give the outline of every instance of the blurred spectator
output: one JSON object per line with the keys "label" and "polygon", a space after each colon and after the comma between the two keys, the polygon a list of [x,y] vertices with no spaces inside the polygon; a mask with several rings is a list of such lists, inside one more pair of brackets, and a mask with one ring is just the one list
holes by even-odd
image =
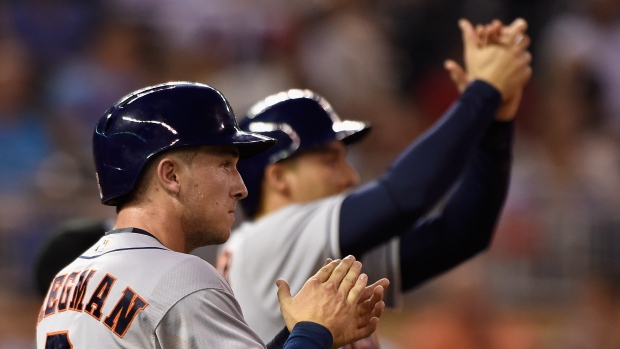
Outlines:
{"label": "blurred spectator", "polygon": [[[41,225],[47,223],[39,214],[40,202],[40,192],[35,180],[42,163],[51,153],[51,142],[42,114],[37,108],[35,91],[32,87],[33,60],[21,43],[9,37],[0,37],[0,280],[0,348],[25,348],[31,341],[26,335],[34,336],[34,331],[30,331],[35,317],[37,307],[26,300],[31,289],[30,277],[24,277],[29,273],[33,247],[37,245],[39,237],[37,233]],[[2,317],[4,313],[12,316]]]}
{"label": "blurred spectator", "polygon": [[362,183],[383,173],[398,153],[404,149],[421,131],[419,122],[420,118],[410,100],[398,93],[398,77],[401,73],[397,64],[399,52],[389,40],[384,26],[379,22],[371,5],[366,1],[342,0],[324,2],[328,5],[308,15],[303,23],[296,52],[302,81],[306,87],[328,98],[333,106],[345,118],[369,121],[373,126],[373,131],[361,142],[350,149],[350,161],[359,169]]}
{"label": "blurred spectator", "polygon": [[0,92],[0,193],[7,195],[27,195],[33,191],[36,172],[41,163],[50,153],[50,141],[40,112],[36,109],[35,96],[32,88],[33,72],[33,63],[32,58],[20,43],[10,38],[0,38]]}
{"label": "blurred spectator", "polygon": [[620,334],[617,330],[620,325],[620,314],[618,286],[606,278],[594,275],[584,284],[582,292],[576,300],[573,306],[568,308],[566,318],[562,322],[559,333],[553,341],[552,349],[575,349],[582,348],[615,349],[620,347]]}
{"label": "blurred spectator", "polygon": [[466,264],[442,277],[433,288],[433,296],[411,303],[418,304],[412,307],[398,335],[397,343],[399,348],[434,349],[542,349],[544,341],[541,328],[533,316],[513,308],[502,306],[494,296],[479,266],[472,268],[472,264]]}
{"label": "blurred spectator", "polygon": [[547,301],[558,304],[572,297],[582,281],[594,272],[614,272],[619,282],[620,239],[609,230],[619,230],[617,208],[620,203],[620,155],[616,142],[605,134],[596,122],[598,113],[581,89],[576,89],[569,100],[557,98],[558,90],[537,86],[537,112],[530,117],[528,128],[521,128],[516,139],[515,157],[510,191],[492,250],[497,270],[499,293],[508,298],[532,301]]}
{"label": "blurred spectator", "polygon": [[42,74],[55,65],[59,64],[81,50],[92,38],[93,31],[100,25],[101,6],[102,2],[98,0],[81,1],[73,0],[7,0],[5,4],[8,14],[8,27],[27,48],[35,59],[36,66],[41,68]]}
{"label": "blurred spectator", "polygon": [[[44,99],[55,119],[53,124],[56,134],[61,135],[58,141],[64,151],[76,157],[78,161],[89,169],[93,166],[90,150],[93,125],[117,96],[125,94],[160,79],[155,74],[160,71],[157,46],[149,28],[120,18],[111,18],[98,28],[94,39],[82,53],[64,61],[52,71],[46,85]],[[92,177],[93,170],[87,176]]]}
{"label": "blurred spectator", "polygon": [[598,116],[606,127],[620,138],[620,81],[620,66],[616,63],[620,53],[620,0],[577,0],[569,3],[573,5],[568,11],[554,17],[543,30],[540,41],[537,46],[540,55],[539,60],[544,67],[538,73],[544,87],[556,92],[548,96],[565,105],[566,111],[571,111],[584,95],[580,89],[588,89],[588,93],[596,93],[600,103],[601,112]]}

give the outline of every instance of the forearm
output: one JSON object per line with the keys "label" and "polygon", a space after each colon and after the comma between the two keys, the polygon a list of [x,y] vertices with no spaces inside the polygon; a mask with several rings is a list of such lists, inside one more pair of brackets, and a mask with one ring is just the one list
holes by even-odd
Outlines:
{"label": "forearm", "polygon": [[482,143],[482,147],[475,155],[471,166],[455,191],[449,199],[443,211],[437,216],[417,225],[401,238],[400,245],[401,279],[403,291],[410,289],[431,278],[450,269],[485,249],[490,243],[508,191],[510,173],[513,124],[495,123]]}
{"label": "forearm", "polygon": [[380,179],[353,193],[344,200],[341,210],[340,235],[340,244],[343,255],[351,254],[358,255],[381,243],[403,233],[433,206],[449,189],[463,172],[473,153],[492,120],[501,101],[499,93],[488,84],[479,81],[471,84],[461,97],[444,115],[437,124],[418,139],[400,155],[388,172]]}

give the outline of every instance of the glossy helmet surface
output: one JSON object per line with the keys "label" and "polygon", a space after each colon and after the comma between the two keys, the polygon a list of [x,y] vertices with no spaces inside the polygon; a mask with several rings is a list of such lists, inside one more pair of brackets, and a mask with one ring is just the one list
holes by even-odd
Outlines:
{"label": "glossy helmet surface", "polygon": [[268,150],[253,158],[239,162],[238,168],[248,190],[248,197],[240,202],[245,214],[252,218],[255,214],[259,203],[262,179],[265,169],[268,165],[335,140],[340,140],[346,144],[350,144],[359,140],[369,132],[371,126],[367,122],[347,120],[341,120],[326,100],[311,90],[292,89],[269,96],[255,104],[239,122],[241,129],[247,132],[251,132],[277,139],[276,145]]}
{"label": "glossy helmet surface", "polygon": [[103,204],[114,206],[118,203],[118,199],[132,191],[147,161],[153,156],[166,150],[184,146],[215,145],[235,145],[239,150],[241,158],[251,157],[269,148],[275,143],[274,139],[261,135],[242,131],[226,98],[217,90],[207,85],[190,82],[170,82],[141,89],[127,95],[110,107],[100,119],[94,131],[93,140],[93,152],[101,200]]}

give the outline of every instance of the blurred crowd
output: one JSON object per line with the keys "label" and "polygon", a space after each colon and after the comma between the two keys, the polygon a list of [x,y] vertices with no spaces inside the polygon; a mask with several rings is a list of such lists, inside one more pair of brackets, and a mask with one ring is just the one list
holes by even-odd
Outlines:
{"label": "blurred crowd", "polygon": [[508,23],[518,16],[528,20],[534,73],[519,111],[511,187],[491,250],[408,295],[403,309],[387,314],[380,330],[386,348],[452,349],[555,348],[620,348],[620,320],[618,291],[620,284],[620,63],[620,0],[218,0],[1,0],[0,5],[0,349],[31,348],[40,301],[33,287],[33,265],[39,249],[56,226],[71,218],[113,218],[114,210],[99,203],[90,145],[94,123],[114,101],[137,88],[172,80],[190,80],[208,84],[224,92],[239,119],[255,101],[280,90],[296,87],[311,89],[326,97],[338,113],[347,118],[371,121],[374,130],[364,141],[350,149],[350,159],[365,181],[380,175],[406,145],[432,124],[459,94],[442,67],[445,58],[461,59],[461,39],[456,20],[463,17],[482,24],[496,18]]}

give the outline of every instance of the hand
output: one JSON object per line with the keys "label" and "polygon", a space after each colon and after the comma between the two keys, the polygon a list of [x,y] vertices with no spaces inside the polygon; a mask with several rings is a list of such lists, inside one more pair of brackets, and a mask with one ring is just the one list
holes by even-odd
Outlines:
{"label": "hand", "polygon": [[[524,80],[510,93],[500,91],[503,96],[503,102],[498,111],[496,119],[500,121],[509,121],[515,118],[520,103],[524,86],[531,77],[531,68],[529,64],[531,61],[531,55],[525,49],[529,46],[530,40],[525,33],[527,26],[527,22],[519,17],[507,27],[502,26],[501,22],[496,20],[485,26],[477,25],[474,31],[469,22],[464,20],[460,24],[463,31],[463,35],[466,49],[466,60],[468,55],[474,55],[472,51],[492,45],[508,48],[515,47],[517,51],[524,50],[518,58],[523,60],[528,63],[521,72]],[[458,90],[462,92],[474,78],[469,74],[457,63],[453,60],[447,60],[444,64],[445,68],[449,73]],[[493,81],[486,81],[493,84]]]}
{"label": "hand", "polygon": [[[367,303],[358,304],[362,295],[366,294],[367,275],[360,273],[362,264],[351,255],[344,259],[330,262],[309,279],[295,297],[291,297],[289,284],[284,280],[280,279],[276,281],[280,306],[287,328],[291,330],[299,321],[311,321],[325,326],[332,334],[335,345],[342,345],[347,343],[340,343],[340,339],[353,337],[354,341],[368,336],[376,330],[379,320],[375,314],[381,315],[384,302],[376,300],[383,295],[382,287],[377,286]],[[368,308],[372,305],[373,310],[368,314]]]}
{"label": "hand", "polygon": [[343,347],[346,349],[375,349],[379,348],[379,344],[378,335],[376,331],[371,334],[368,338],[364,329],[370,323],[370,319],[374,317],[380,318],[385,308],[385,304],[383,300],[384,293],[389,285],[389,280],[384,278],[371,285],[366,287],[358,303],[358,323],[350,323],[350,328],[345,333],[343,338],[334,339],[334,343],[338,348],[341,343],[352,343]]}
{"label": "hand", "polygon": [[529,37],[524,34],[527,24],[524,20],[515,21],[512,26],[500,31],[499,21],[494,21],[488,26],[474,29],[469,21],[463,19],[458,22],[462,30],[465,52],[465,64],[470,80],[481,79],[495,86],[506,100],[516,88],[522,88],[531,76],[531,55],[527,50],[530,43]]}

